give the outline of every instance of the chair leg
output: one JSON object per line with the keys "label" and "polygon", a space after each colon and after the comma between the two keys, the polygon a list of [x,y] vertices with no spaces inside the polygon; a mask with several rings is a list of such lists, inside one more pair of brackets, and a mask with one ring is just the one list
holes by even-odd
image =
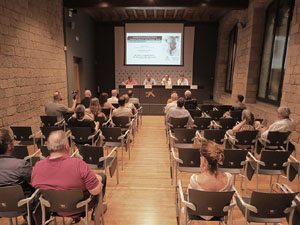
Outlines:
{"label": "chair leg", "polygon": [[[18,220],[16,216],[15,219],[16,225],[18,225]],[[28,216],[29,216],[29,215],[28,214]]]}
{"label": "chair leg", "polygon": [[65,218],[63,216],[63,225],[65,225]]}
{"label": "chair leg", "polygon": [[13,221],[12,218],[9,218],[9,224],[12,225],[13,225]]}
{"label": "chair leg", "polygon": [[123,153],[124,155],[123,150],[123,143],[121,148],[122,152],[122,157],[121,168],[123,171]]}

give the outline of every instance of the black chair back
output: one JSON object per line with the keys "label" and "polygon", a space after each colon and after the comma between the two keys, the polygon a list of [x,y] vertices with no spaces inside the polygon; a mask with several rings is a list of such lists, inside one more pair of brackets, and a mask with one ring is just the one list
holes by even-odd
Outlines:
{"label": "black chair back", "polygon": [[111,109],[107,108],[102,108],[102,110],[101,111],[105,114],[107,118],[109,118],[111,111]]}
{"label": "black chair back", "polygon": [[173,126],[171,127],[172,129],[179,128],[185,128],[188,122],[188,117],[180,118],[175,118],[171,117],[170,120],[170,124]]}
{"label": "black chair back", "polygon": [[122,134],[121,127],[104,127],[100,128],[101,131],[103,136],[105,137],[104,141],[107,142],[122,142],[120,141],[122,140],[118,139]]}
{"label": "black chair back", "polygon": [[140,104],[138,103],[134,103],[135,108],[138,109],[140,108]]}
{"label": "black chair back", "polygon": [[101,117],[95,116],[94,121],[99,122],[99,126],[102,126],[105,121],[106,121],[105,118],[106,117]]}
{"label": "black chair back", "polygon": [[185,109],[189,110],[190,109],[196,109],[197,107],[197,99],[187,99],[189,100],[185,100],[184,105]]}
{"label": "black chair back", "polygon": [[183,162],[183,163],[179,165],[182,167],[199,167],[200,169],[200,153],[199,149],[193,148],[178,148],[179,157]]}
{"label": "black chair back", "polygon": [[73,113],[63,113],[62,115],[64,119],[65,123],[66,122],[72,117]]}
{"label": "black chair back", "polygon": [[32,138],[28,138],[32,135],[32,131],[31,127],[25,126],[14,126],[10,127],[13,132],[15,140],[18,141],[32,141]]}
{"label": "black chair back", "polygon": [[119,105],[120,104],[116,103],[111,104],[116,108],[120,107],[119,106]]}
{"label": "black chair back", "polygon": [[292,152],[288,151],[281,151],[267,150],[263,150],[261,153],[261,158],[259,159],[265,163],[265,166],[260,166],[261,169],[279,170],[283,170],[287,167],[282,165],[286,162],[287,162],[289,157]]}
{"label": "black chair back", "polygon": [[190,210],[188,207],[188,211],[189,215],[193,215],[196,216],[200,215],[205,216],[213,216],[220,217],[227,216],[229,212],[224,212],[224,210],[223,210],[225,206],[229,205],[235,192],[234,191],[224,192],[217,192],[201,191],[192,189],[188,189],[189,198],[189,202],[193,203],[196,207],[196,211]]}
{"label": "black chair back", "polygon": [[49,150],[48,150],[47,146],[43,145],[45,146],[40,146],[40,150],[43,157],[46,157],[50,156]]}
{"label": "black chair back", "polygon": [[42,126],[44,127],[40,127],[40,129],[42,133],[42,134],[44,137],[42,138],[47,140],[51,132],[59,130],[63,130],[63,127],[53,126]]}
{"label": "black chair back", "polygon": [[230,116],[238,121],[241,121],[242,111],[243,110],[233,110],[235,111],[231,111]]}
{"label": "black chair back", "polygon": [[51,206],[46,209],[52,212],[80,212],[85,211],[85,207],[77,208],[76,205],[79,202],[84,199],[83,193],[81,189],[73,189],[71,190],[41,190],[42,195],[45,200],[49,201]]}
{"label": "black chair back", "polygon": [[223,143],[226,130],[221,129],[219,130],[211,130],[208,129],[204,130],[204,138],[208,139],[206,140],[211,140],[217,143],[217,144],[221,144]]}
{"label": "black chair back", "polygon": [[190,109],[188,110],[192,118],[199,117],[203,116],[202,115],[202,111],[200,110],[194,109]]}
{"label": "black chair back", "polygon": [[282,218],[286,216],[288,214],[284,213],[285,209],[290,207],[295,197],[298,193],[266,193],[254,191],[252,193],[251,200],[250,204],[256,207],[258,211],[257,213],[250,211],[250,216],[253,216],[261,218]]}
{"label": "black chair back", "polygon": [[213,105],[206,104],[208,105],[201,105],[201,107],[200,107],[202,111],[208,113],[211,109],[212,111],[215,106]]}
{"label": "black chair back", "polygon": [[257,138],[258,132],[259,131],[256,130],[252,131],[246,131],[236,132],[236,137],[237,141],[236,145],[254,145],[255,143],[255,139]]}
{"label": "black chair back", "polygon": [[57,117],[55,116],[40,116],[41,121],[44,127],[45,126],[54,126],[57,121]]}
{"label": "black chair back", "polygon": [[231,129],[235,126],[237,121],[235,119],[231,118],[221,118],[220,117],[219,122],[222,127],[222,129],[227,129],[225,130]]}
{"label": "black chair back", "polygon": [[91,128],[89,127],[69,127],[70,131],[71,129],[72,136],[76,139],[72,140],[77,144],[92,144],[92,139],[87,139],[92,135]]}
{"label": "black chair back", "polygon": [[283,132],[273,131],[269,131],[268,134],[267,138],[270,143],[267,143],[267,146],[286,146],[287,140],[291,132]]}
{"label": "black chair back", "polygon": [[179,128],[175,128],[177,129],[174,129],[174,136],[175,136],[177,140],[175,140],[175,143],[193,143],[193,139],[195,136],[196,130],[194,129]]}
{"label": "black chair back", "polygon": [[219,105],[215,107],[220,111],[223,112],[223,113],[228,111],[232,109],[232,106],[230,105]]}
{"label": "black chair back", "polygon": [[246,160],[246,155],[247,157],[248,151],[246,150],[241,150],[233,149],[235,150],[229,149],[225,149],[224,152],[224,159],[223,164],[219,165],[220,168],[235,168],[239,169],[243,168],[243,165],[241,165],[242,162]]}
{"label": "black chair back", "polygon": [[212,120],[212,118],[199,117],[195,117],[194,120],[194,125],[198,126],[197,127],[197,130],[203,130],[208,129],[209,125],[210,127],[210,123]]}
{"label": "black chair back", "polygon": [[208,114],[210,115],[213,120],[217,121],[223,116],[223,112],[221,111],[210,110]]}
{"label": "black chair back", "polygon": [[21,207],[18,207],[17,204],[19,201],[25,198],[22,187],[19,185],[15,185],[17,186],[12,186],[0,187],[0,214],[1,216],[1,212],[24,212],[26,209],[26,204]]}
{"label": "black chair back", "polygon": [[19,159],[23,159],[29,155],[29,153],[27,147],[28,146],[17,145],[15,146],[14,147],[11,154],[12,156]]}
{"label": "black chair back", "polygon": [[99,159],[104,156],[103,151],[103,147],[95,146],[89,146],[83,145],[79,147],[79,152],[82,157],[83,157],[83,161],[84,161],[88,164],[97,165],[101,166],[103,163],[102,161],[100,164]]}
{"label": "black chair back", "polygon": [[127,128],[129,127],[130,119],[128,116],[123,116],[117,117],[113,116],[112,119],[112,120],[116,127]]}

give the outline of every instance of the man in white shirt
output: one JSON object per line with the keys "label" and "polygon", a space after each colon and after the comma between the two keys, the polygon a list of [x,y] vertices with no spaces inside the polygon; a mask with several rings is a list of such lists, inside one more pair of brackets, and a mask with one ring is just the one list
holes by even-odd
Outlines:
{"label": "man in white shirt", "polygon": [[112,117],[116,117],[127,116],[131,118],[132,116],[132,110],[130,108],[126,107],[125,106],[125,97],[123,96],[121,96],[118,101],[119,105],[119,107],[118,108],[113,110],[112,113]]}
{"label": "man in white shirt", "polygon": [[184,100],[181,96],[181,98],[179,98],[177,102],[177,106],[169,109],[166,115],[166,118],[167,122],[170,122],[170,118],[183,118],[188,117],[188,125],[191,126],[193,125],[194,121],[191,116],[188,110],[187,110],[183,107],[184,105]]}
{"label": "man in white shirt", "polygon": [[172,85],[171,77],[170,79],[168,74],[165,74],[165,75],[161,82],[161,85],[170,86]]}
{"label": "man in white shirt", "polygon": [[111,92],[112,97],[107,99],[107,103],[108,102],[112,104],[118,104],[118,98],[117,97],[118,93],[116,89],[113,89]]}
{"label": "man in white shirt", "polygon": [[155,80],[156,79],[151,78],[151,74],[149,72],[146,76],[146,77],[143,83],[145,85],[156,85],[157,84]]}
{"label": "man in white shirt", "polygon": [[172,92],[171,97],[172,102],[167,104],[165,108],[164,112],[167,114],[170,108],[178,106],[177,105],[178,95],[177,93],[173,93]]}
{"label": "man in white shirt", "polygon": [[184,79],[184,74],[180,74],[180,77],[177,82],[177,85],[189,85],[188,81],[185,77]]}

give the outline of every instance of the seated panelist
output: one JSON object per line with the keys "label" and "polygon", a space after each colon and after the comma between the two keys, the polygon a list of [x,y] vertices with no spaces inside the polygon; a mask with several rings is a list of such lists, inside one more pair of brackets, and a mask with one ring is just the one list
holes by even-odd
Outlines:
{"label": "seated panelist", "polygon": [[134,79],[132,75],[130,75],[129,77],[128,75],[128,80],[125,81],[121,84],[128,85],[137,85],[138,84]]}
{"label": "seated panelist", "polygon": [[172,83],[171,79],[168,74],[165,74],[164,77],[161,82],[161,85],[170,86],[172,85]]}
{"label": "seated panelist", "polygon": [[155,79],[152,78],[150,73],[149,72],[146,76],[146,77],[143,83],[145,85],[156,85],[157,84],[155,80]]}

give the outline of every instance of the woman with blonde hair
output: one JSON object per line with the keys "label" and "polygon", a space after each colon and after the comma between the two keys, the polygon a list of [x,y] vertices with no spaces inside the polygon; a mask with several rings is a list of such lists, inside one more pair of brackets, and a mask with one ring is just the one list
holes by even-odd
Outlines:
{"label": "woman with blonde hair", "polygon": [[105,114],[102,111],[101,113],[101,108],[98,98],[92,98],[90,102],[90,107],[86,109],[86,115],[89,119],[94,120],[95,120],[95,117],[104,117],[106,121],[106,119],[107,119]]}
{"label": "woman with blonde hair", "polygon": [[224,159],[224,154],[223,150],[221,146],[212,141],[204,141],[200,148],[200,155],[201,164],[200,162],[201,172],[199,175],[193,174],[190,179],[190,183],[188,188],[193,189],[205,191],[211,191],[220,192],[233,191],[233,176],[229,173],[219,171],[218,164],[222,163]]}

